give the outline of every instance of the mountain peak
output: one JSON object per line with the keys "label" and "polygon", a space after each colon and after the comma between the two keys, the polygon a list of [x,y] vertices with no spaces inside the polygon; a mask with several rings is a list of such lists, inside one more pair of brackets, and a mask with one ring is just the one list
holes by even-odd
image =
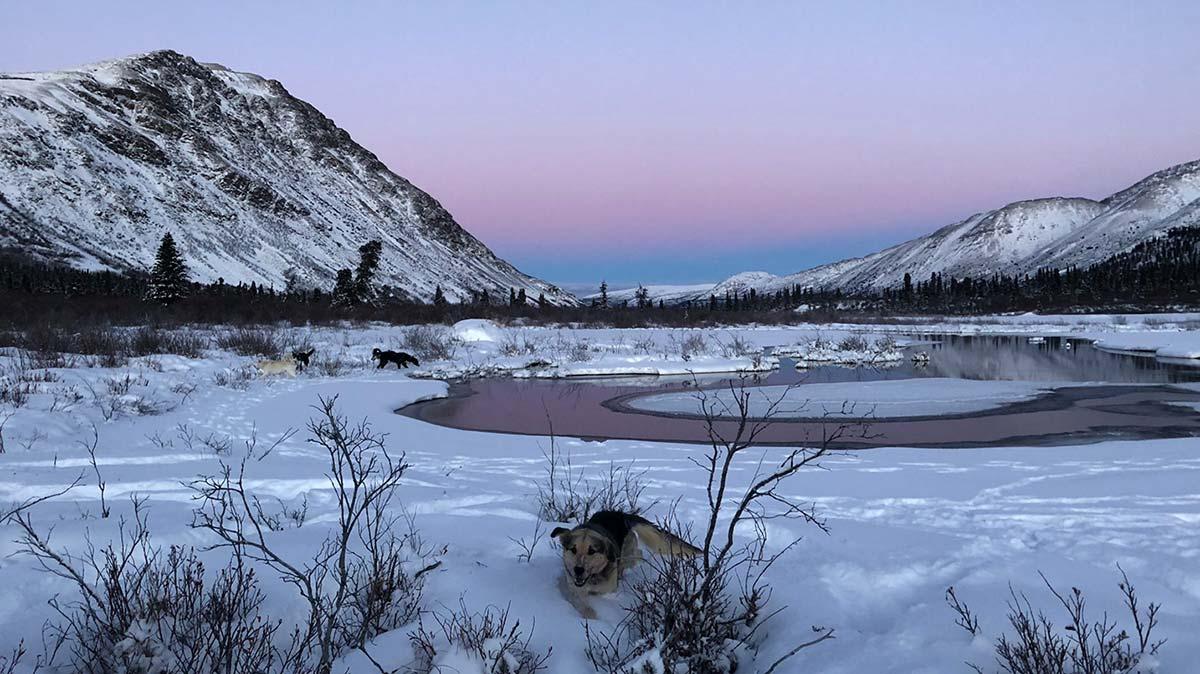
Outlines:
{"label": "mountain peak", "polygon": [[752,288],[764,293],[796,285],[818,289],[874,292],[898,286],[907,272],[914,279],[927,279],[932,272],[959,278],[1011,274],[1030,274],[1043,267],[1087,266],[1121,252],[1177,226],[1200,226],[1200,159],[1166,168],[1103,200],[1060,196],[1017,201],[996,209],[975,214],[959,222],[943,226],[932,233],[862,257],[843,260],[782,277],[756,272],[737,274],[713,288],[719,295],[727,289],[740,293]]}
{"label": "mountain peak", "polygon": [[88,268],[147,269],[160,236],[171,230],[198,281],[254,282],[268,286],[331,287],[337,269],[355,266],[359,245],[376,238],[384,245],[379,277],[414,298],[429,299],[439,285],[450,300],[467,299],[479,289],[507,295],[509,288],[524,288],[532,298],[544,293],[552,303],[574,303],[573,296],[519,272],[459,226],[437,200],[394,173],[315,107],[290,95],[280,83],[164,49],[58,72],[0,78],[0,244]]}

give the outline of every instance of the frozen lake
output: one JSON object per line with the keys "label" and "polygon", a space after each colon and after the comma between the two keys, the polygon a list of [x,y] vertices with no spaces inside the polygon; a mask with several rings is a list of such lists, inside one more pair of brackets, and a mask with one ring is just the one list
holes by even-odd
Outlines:
{"label": "frozen lake", "polygon": [[[847,447],[886,446],[957,447],[1074,444],[1112,440],[1200,436],[1200,417],[1191,406],[1200,402],[1200,394],[1183,385],[1200,381],[1200,367],[1102,351],[1085,341],[1057,337],[913,335],[918,344],[905,349],[908,355],[924,351],[931,355],[927,365],[906,360],[892,367],[826,365],[797,370],[786,358],[779,370],[745,380],[764,401],[792,387],[780,418],[759,437],[764,443],[793,444],[818,440],[830,425],[858,418],[869,423],[869,430],[841,441]],[[623,377],[545,380],[486,378],[455,383],[448,398],[418,403],[401,409],[401,414],[458,429],[536,435],[556,434],[583,438],[707,442],[696,386],[710,399],[732,382],[727,375],[701,377]],[[724,432],[732,431],[732,422],[723,423]],[[842,410],[840,399],[854,405]]]}

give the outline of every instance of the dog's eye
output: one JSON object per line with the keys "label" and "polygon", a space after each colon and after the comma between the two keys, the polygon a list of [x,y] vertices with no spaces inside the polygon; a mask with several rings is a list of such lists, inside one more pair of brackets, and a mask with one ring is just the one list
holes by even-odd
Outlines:
{"label": "dog's eye", "polygon": [[596,554],[596,550],[594,548],[590,547],[589,546],[587,553],[589,555],[591,555]]}

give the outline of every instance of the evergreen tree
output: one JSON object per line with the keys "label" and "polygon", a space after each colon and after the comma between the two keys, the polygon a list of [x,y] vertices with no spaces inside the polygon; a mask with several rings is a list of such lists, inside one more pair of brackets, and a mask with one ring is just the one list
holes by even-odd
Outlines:
{"label": "evergreen tree", "polygon": [[150,287],[148,293],[148,298],[166,305],[171,304],[186,296],[188,287],[188,273],[185,263],[176,246],[172,235],[168,232],[163,237],[157,252],[155,264],[151,272]]}
{"label": "evergreen tree", "polygon": [[541,310],[547,309],[549,305],[544,293],[539,293],[537,301],[538,308]]}
{"label": "evergreen tree", "polygon": [[350,269],[345,268],[338,270],[335,285],[332,292],[331,303],[337,306],[350,306],[356,303],[356,291],[354,278]]}
{"label": "evergreen tree", "polygon": [[509,306],[517,306],[517,297],[516,292],[514,288],[510,287],[509,300]]}
{"label": "evergreen tree", "polygon": [[438,286],[436,286],[432,302],[435,307],[444,308],[448,303],[448,302],[439,284]]}
{"label": "evergreen tree", "polygon": [[600,287],[600,291],[599,306],[602,308],[608,308],[608,286],[606,282],[602,280]]}
{"label": "evergreen tree", "polygon": [[643,285],[639,284],[635,296],[636,304],[637,308],[642,309],[646,308],[651,305],[651,302],[648,291]]}
{"label": "evergreen tree", "polygon": [[527,293],[525,289],[521,288],[517,295],[517,305],[523,307],[527,305]]}
{"label": "evergreen tree", "polygon": [[382,251],[382,243],[378,240],[373,240],[363,245],[359,249],[360,258],[358,266],[355,272],[353,288],[353,303],[364,302],[371,303],[375,301],[377,291],[374,285],[374,279]]}

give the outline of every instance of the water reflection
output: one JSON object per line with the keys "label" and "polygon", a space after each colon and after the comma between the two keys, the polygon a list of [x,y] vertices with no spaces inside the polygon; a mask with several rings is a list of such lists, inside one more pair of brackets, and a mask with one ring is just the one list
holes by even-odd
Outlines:
{"label": "water reflection", "polygon": [[[1143,386],[1066,388],[1032,403],[1020,403],[982,414],[921,420],[880,420],[873,425],[882,437],[858,445],[956,446],[1088,442],[1114,438],[1173,437],[1200,435],[1200,414],[1169,403],[1200,400],[1199,394],[1162,385],[1200,381],[1200,369],[1190,364],[1161,362],[1153,358],[1114,354],[1095,349],[1087,341],[1056,337],[1035,341],[1020,336],[973,336],[917,334],[913,337],[926,343],[908,350],[929,352],[929,364],[916,364],[907,360],[891,367],[820,366],[798,371],[786,360],[778,371],[750,377],[748,383],[768,385],[893,380],[928,377],[1055,382],[1067,385],[1088,383],[1139,384]],[[441,425],[474,430],[527,434],[548,434],[551,418],[557,434],[594,438],[619,438],[693,442],[705,440],[703,426],[697,420],[638,412],[623,406],[628,397],[726,384],[730,374],[689,377],[622,377],[556,380],[483,379],[454,384],[451,398],[412,405],[401,413]],[[786,444],[802,442],[820,430],[813,422],[780,422],[769,435],[768,441]]]}

